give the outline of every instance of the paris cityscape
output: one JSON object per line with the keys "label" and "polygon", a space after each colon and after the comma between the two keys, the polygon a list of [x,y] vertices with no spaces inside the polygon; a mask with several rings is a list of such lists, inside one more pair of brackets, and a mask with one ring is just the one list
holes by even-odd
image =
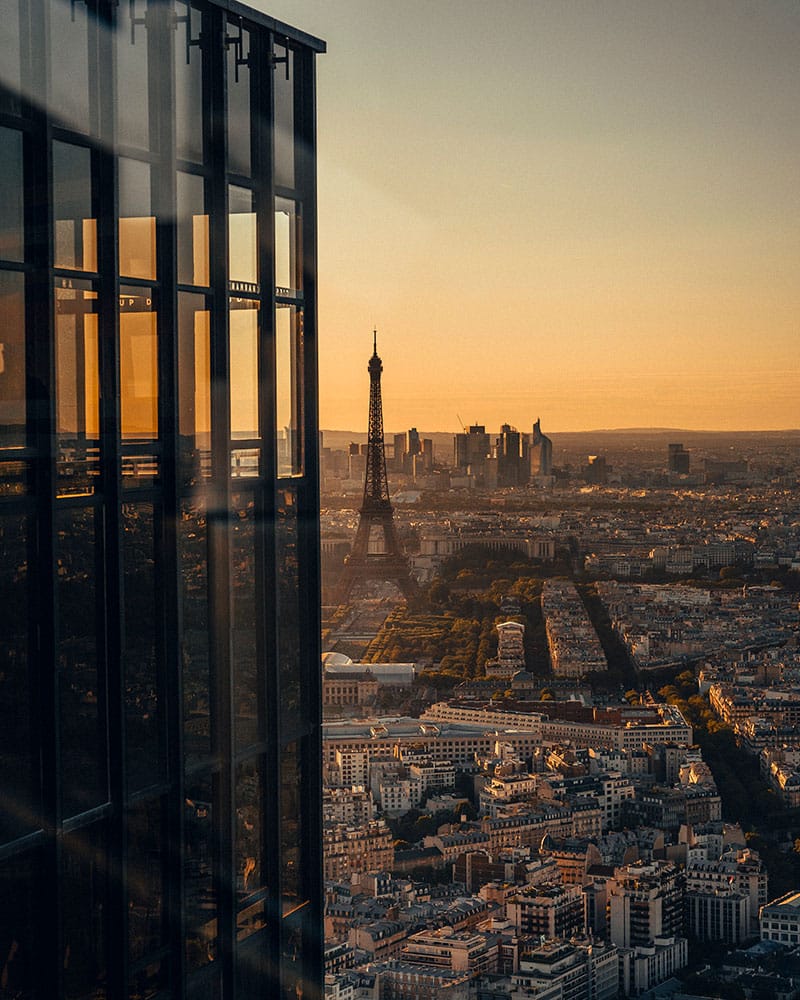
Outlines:
{"label": "paris cityscape", "polygon": [[800,6],[790,0],[434,0],[0,0],[0,1000],[800,1000],[800,186]]}
{"label": "paris cityscape", "polygon": [[526,432],[505,424],[494,435],[475,423],[451,435],[384,434],[381,401],[382,366],[375,333],[370,364],[369,428],[366,435],[322,434],[323,768],[326,996],[466,997],[515,1000],[530,997],[773,997],[793,992],[800,942],[800,841],[796,837],[800,792],[800,572],[798,484],[800,433],[710,434],[661,430],[547,436],[538,417]]}

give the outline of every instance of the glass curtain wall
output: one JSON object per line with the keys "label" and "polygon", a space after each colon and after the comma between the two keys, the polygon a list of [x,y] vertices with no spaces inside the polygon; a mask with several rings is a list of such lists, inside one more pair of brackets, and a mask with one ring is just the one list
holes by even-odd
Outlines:
{"label": "glass curtain wall", "polygon": [[8,0],[0,41],[0,714],[0,993],[20,999],[320,997],[322,992],[317,430],[314,58],[324,45],[256,11],[198,0]]}

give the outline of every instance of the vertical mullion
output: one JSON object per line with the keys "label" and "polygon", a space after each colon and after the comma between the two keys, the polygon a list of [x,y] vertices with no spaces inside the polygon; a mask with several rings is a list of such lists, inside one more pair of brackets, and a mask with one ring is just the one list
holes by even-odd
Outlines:
{"label": "vertical mullion", "polygon": [[182,690],[180,571],[179,545],[180,493],[179,457],[177,258],[177,188],[173,110],[175,106],[174,59],[175,35],[174,10],[171,4],[150,5],[148,9],[150,101],[150,120],[153,125],[151,145],[159,154],[154,169],[157,227],[157,272],[160,285],[158,308],[160,481],[162,493],[160,533],[155,549],[160,555],[158,589],[161,595],[159,625],[160,648],[164,660],[160,664],[159,708],[169,791],[163,811],[164,848],[161,869],[169,953],[169,981],[172,986],[182,984],[185,973],[184,881],[183,847],[184,837],[183,701]]}
{"label": "vertical mullion", "polygon": [[103,519],[101,535],[105,556],[105,577],[97,590],[105,596],[105,611],[100,621],[104,623],[106,643],[102,653],[98,642],[98,662],[105,673],[107,688],[107,749],[109,790],[112,808],[108,826],[108,847],[110,879],[107,950],[110,995],[127,995],[127,950],[128,924],[126,898],[127,868],[125,854],[125,799],[127,792],[125,737],[124,675],[122,665],[124,626],[123,619],[121,473],[119,433],[119,290],[117,233],[118,205],[117,164],[115,153],[116,66],[113,27],[117,12],[112,10],[108,29],[99,33],[98,46],[99,65],[93,83],[97,100],[98,133],[101,141],[91,160],[96,181],[95,192],[98,235],[99,307],[98,325],[100,386],[100,473]]}
{"label": "vertical mullion", "polygon": [[225,130],[227,100],[226,49],[227,20],[224,11],[213,9],[209,14],[209,57],[210,105],[209,164],[212,168],[210,182],[211,290],[212,474],[208,511],[210,620],[212,625],[211,645],[215,695],[212,722],[212,740],[218,767],[214,783],[214,818],[217,854],[215,866],[218,924],[218,953],[222,978],[223,996],[233,995],[233,939],[235,927],[235,872],[233,858],[235,812],[233,800],[233,746],[231,636],[230,495],[230,400],[228,320],[227,136]]}
{"label": "vertical mullion", "polygon": [[275,327],[274,267],[273,102],[272,37],[266,30],[253,31],[251,69],[252,91],[251,106],[254,128],[254,175],[257,185],[257,199],[261,300],[260,333],[260,425],[262,452],[262,511],[258,522],[262,542],[261,561],[258,567],[261,648],[263,716],[265,752],[262,774],[264,803],[275,803],[275,808],[264,810],[262,835],[265,883],[268,889],[269,899],[266,918],[270,927],[263,947],[268,950],[265,966],[279,978],[280,962],[281,890],[280,833],[280,716],[277,602],[278,585],[276,551],[276,481],[277,469],[275,405]]}
{"label": "vertical mullion", "polygon": [[[28,191],[25,207],[26,260],[33,266],[26,276],[26,319],[28,331],[47,331],[46,336],[26,336],[26,345],[34,347],[30,365],[34,395],[30,403],[35,446],[34,477],[36,498],[35,540],[36,564],[40,577],[34,590],[38,667],[39,721],[41,740],[42,795],[41,808],[45,842],[41,867],[42,881],[50,890],[37,896],[35,921],[42,959],[37,965],[37,984],[42,995],[60,995],[63,983],[63,928],[59,918],[63,893],[60,875],[60,784],[61,768],[56,660],[57,626],[55,527],[56,457],[55,340],[54,297],[52,275],[52,159],[50,129],[45,109],[31,106],[31,131],[25,136],[24,169]],[[45,60],[32,59],[36,39],[46,50],[48,34],[43,0],[33,0],[27,11],[20,7],[22,36],[29,57],[27,81],[33,92],[46,93]],[[25,80],[26,70],[24,57],[20,66]]]}
{"label": "vertical mullion", "polygon": [[[302,740],[302,760],[303,780],[309,793],[321,788],[321,641],[319,512],[317,319],[316,170],[316,139],[314,57],[307,51],[295,51],[295,157],[302,202],[304,325],[302,400],[303,456],[303,475],[298,485],[298,557],[300,620],[306,624],[299,637],[304,697],[303,708],[310,725]],[[316,801],[317,809],[308,809],[304,818],[302,851],[306,897],[309,901],[309,913],[303,928],[304,976],[309,983],[323,983],[322,883],[322,830],[321,797],[317,791],[316,797],[310,793],[305,801]],[[318,860],[312,871],[310,862],[313,857]]]}

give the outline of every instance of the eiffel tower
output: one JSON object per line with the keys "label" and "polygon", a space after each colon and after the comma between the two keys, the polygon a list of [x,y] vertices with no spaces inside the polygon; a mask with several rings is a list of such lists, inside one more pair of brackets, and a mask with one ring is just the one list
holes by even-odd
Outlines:
{"label": "eiffel tower", "polygon": [[369,361],[370,389],[368,437],[364,494],[356,537],[350,554],[346,561],[338,589],[338,604],[347,604],[357,583],[369,580],[393,582],[407,599],[412,597],[417,590],[411,575],[408,561],[401,548],[395,529],[392,507],[389,496],[384,441],[381,390],[382,361],[377,353],[377,333],[375,329],[373,354]]}

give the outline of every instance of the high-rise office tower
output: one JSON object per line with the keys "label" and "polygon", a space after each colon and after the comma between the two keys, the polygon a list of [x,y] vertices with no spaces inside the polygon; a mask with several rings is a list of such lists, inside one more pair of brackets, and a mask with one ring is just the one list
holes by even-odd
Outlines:
{"label": "high-rise office tower", "polygon": [[528,479],[528,469],[527,436],[521,435],[517,429],[505,423],[500,430],[500,435],[496,442],[498,486],[515,486],[527,483]]}
{"label": "high-rise office tower", "polygon": [[533,427],[530,456],[531,475],[533,478],[540,477],[548,477],[552,475],[552,443],[550,438],[541,432],[540,422],[538,418]]}
{"label": "high-rise office tower", "polygon": [[0,821],[0,993],[20,1000],[313,997],[321,994],[320,890],[321,854],[316,353],[315,56],[322,43],[239,3],[204,0],[10,0],[2,5],[0,40]]}
{"label": "high-rise office tower", "polygon": [[468,431],[454,435],[454,465],[461,470],[470,471],[477,475],[482,474],[485,463],[490,454],[491,448],[490,436],[485,432],[485,425],[469,425]]}
{"label": "high-rise office tower", "polygon": [[680,475],[689,473],[690,465],[690,453],[685,450],[682,443],[670,443],[668,446],[668,470],[670,473]]}

